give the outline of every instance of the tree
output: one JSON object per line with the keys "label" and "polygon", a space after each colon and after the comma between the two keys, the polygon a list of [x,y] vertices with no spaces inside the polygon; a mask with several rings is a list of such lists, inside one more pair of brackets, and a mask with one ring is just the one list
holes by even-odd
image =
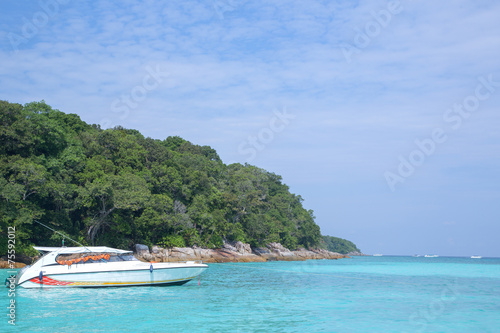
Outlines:
{"label": "tree", "polygon": [[95,237],[100,231],[111,223],[110,214],[117,209],[135,211],[144,208],[151,194],[144,179],[132,174],[122,174],[124,175],[110,176],[107,175],[102,178],[86,184],[81,190],[79,196],[82,204],[89,209],[89,216],[87,220],[88,229],[87,234],[91,242],[94,243]]}

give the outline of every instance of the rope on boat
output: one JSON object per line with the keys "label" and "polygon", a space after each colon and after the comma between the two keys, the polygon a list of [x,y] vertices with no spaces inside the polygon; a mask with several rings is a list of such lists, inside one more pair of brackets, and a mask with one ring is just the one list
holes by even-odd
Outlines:
{"label": "rope on boat", "polygon": [[63,234],[60,232],[36,220],[33,221],[47,228],[52,231],[57,233],[63,236],[63,247],[64,245],[64,238],[67,238],[77,244],[83,247],[89,251],[90,252],[92,252],[89,248],[82,244],[77,241],[76,241],[68,236]]}

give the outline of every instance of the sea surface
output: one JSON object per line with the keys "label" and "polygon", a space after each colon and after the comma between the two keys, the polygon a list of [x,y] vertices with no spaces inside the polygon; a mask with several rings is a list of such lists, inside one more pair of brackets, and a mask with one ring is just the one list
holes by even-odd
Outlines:
{"label": "sea surface", "polygon": [[[401,332],[500,332],[500,258],[475,259],[443,257],[435,258],[384,256],[380,257],[359,257],[337,260],[312,260],[301,262],[235,263],[211,264],[201,277],[182,286],[160,287],[127,287],[117,288],[32,290],[17,288],[15,298],[15,326],[8,324],[8,308],[10,299],[7,288],[0,292],[0,306],[2,313],[0,332]],[[7,275],[7,270],[0,270],[1,282]]]}

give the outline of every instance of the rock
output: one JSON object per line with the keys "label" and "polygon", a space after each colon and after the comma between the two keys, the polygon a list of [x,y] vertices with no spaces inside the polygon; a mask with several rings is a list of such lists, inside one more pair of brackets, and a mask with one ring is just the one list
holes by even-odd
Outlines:
{"label": "rock", "polygon": [[176,260],[188,260],[190,259],[186,253],[178,248],[172,248],[170,254],[169,261]]}
{"label": "rock", "polygon": [[234,242],[233,246],[236,248],[237,252],[241,253],[242,254],[248,255],[252,254],[252,251],[250,245],[251,244],[243,243],[240,241],[236,241],[238,242]]}
{"label": "rock", "polygon": [[187,248],[173,248],[175,249],[179,252],[182,253],[188,257],[195,257],[194,249],[185,247]]}
{"label": "rock", "polygon": [[156,245],[152,247],[151,252],[154,254],[159,254],[160,250],[159,246]]}
{"label": "rock", "polygon": [[236,252],[237,252],[237,249],[230,243],[224,243],[222,247],[224,249],[230,250]]}
{"label": "rock", "polygon": [[291,252],[290,250],[284,247],[279,243],[272,242],[272,243],[267,244],[267,248],[274,252]]}
{"label": "rock", "polygon": [[136,244],[135,247],[135,251],[138,256],[145,256],[143,255],[149,254],[149,250],[148,246],[141,244]]}
{"label": "rock", "polygon": [[207,249],[200,249],[199,252],[200,256],[202,260],[207,260],[213,258],[213,250]]}
{"label": "rock", "polygon": [[201,253],[202,249],[184,248],[173,247],[173,248],[169,250],[168,254],[164,257],[163,261],[169,261],[173,262],[178,261],[185,261],[198,260],[202,259]]}
{"label": "rock", "polygon": [[272,253],[271,252],[268,248],[258,247],[254,248],[253,249],[253,253],[257,255],[268,254]]}
{"label": "rock", "polygon": [[[11,265],[7,259],[7,261],[1,260],[0,261],[0,269],[11,269]],[[14,262],[13,267],[14,269],[21,268],[26,266],[26,264],[19,262]]]}
{"label": "rock", "polygon": [[299,256],[294,252],[289,250],[279,243],[274,242],[267,244],[267,246],[269,253],[261,253],[260,255],[264,257],[268,260],[292,261],[305,260],[308,256]]}
{"label": "rock", "polygon": [[248,255],[252,254],[252,250],[249,244],[244,243],[240,241],[233,241],[235,242],[228,243],[224,243],[223,247],[221,248],[228,250],[239,253],[240,254]]}
{"label": "rock", "polygon": [[268,261],[276,261],[279,255],[276,253],[270,251],[270,249],[266,248],[258,247],[253,249],[253,253],[257,256],[263,258]]}

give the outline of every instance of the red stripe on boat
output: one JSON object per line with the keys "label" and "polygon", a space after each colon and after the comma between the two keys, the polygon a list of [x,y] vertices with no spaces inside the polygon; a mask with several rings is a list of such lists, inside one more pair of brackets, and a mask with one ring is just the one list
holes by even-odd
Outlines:
{"label": "red stripe on boat", "polygon": [[68,285],[73,283],[74,282],[61,281],[55,280],[44,275],[41,282],[38,277],[31,279],[30,282],[47,285],[54,285],[52,286],[61,285]]}

